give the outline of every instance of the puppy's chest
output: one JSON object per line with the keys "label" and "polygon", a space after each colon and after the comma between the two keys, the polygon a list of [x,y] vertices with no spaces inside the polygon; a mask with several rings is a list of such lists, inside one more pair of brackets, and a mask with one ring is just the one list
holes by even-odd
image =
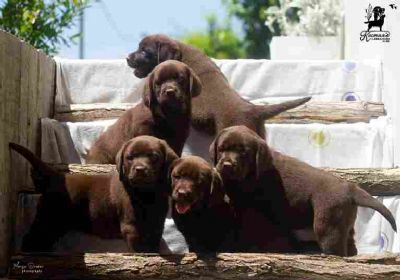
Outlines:
{"label": "puppy's chest", "polygon": [[159,196],[155,195],[157,196],[152,196],[143,198],[137,197],[133,199],[125,200],[119,206],[119,217],[121,221],[127,223],[140,226],[149,225],[149,226],[159,224],[161,220],[165,219],[168,209],[168,200],[167,196]]}
{"label": "puppy's chest", "polygon": [[215,237],[220,233],[224,231],[228,226],[226,225],[227,221],[221,217],[216,212],[205,209],[204,210],[195,212],[188,215],[182,216],[176,213],[173,213],[173,217],[174,221],[178,228],[184,235],[197,239],[202,239],[207,240]]}

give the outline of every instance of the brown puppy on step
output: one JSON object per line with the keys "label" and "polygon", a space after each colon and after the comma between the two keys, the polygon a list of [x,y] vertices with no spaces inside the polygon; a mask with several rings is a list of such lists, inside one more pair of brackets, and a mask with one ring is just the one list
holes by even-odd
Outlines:
{"label": "brown puppy on step", "polygon": [[127,59],[128,65],[135,69],[134,74],[140,78],[144,78],[160,63],[167,60],[177,60],[183,62],[193,69],[200,79],[203,85],[203,90],[201,95],[197,98],[193,100],[192,119],[192,124],[195,129],[206,133],[212,136],[215,135],[224,128],[235,125],[245,125],[258,133],[261,137],[265,138],[265,132],[264,121],[282,112],[298,106],[308,101],[310,98],[302,98],[274,105],[257,106],[243,99],[229,84],[227,80],[218,67],[211,59],[198,49],[163,35],[151,35],[145,37],[139,44],[138,50],[130,54]]}
{"label": "brown puppy on step", "polygon": [[145,89],[143,101],[127,111],[97,139],[89,151],[87,159],[87,163],[115,163],[115,156],[123,144],[131,138],[141,135],[150,135],[165,140],[175,152],[176,154],[180,155],[189,133],[191,114],[191,99],[199,95],[202,87],[199,79],[195,73],[186,65],[177,61],[166,61],[155,67],[149,77]]}
{"label": "brown puppy on step", "polygon": [[225,194],[220,176],[216,170],[210,164],[200,157],[194,156],[188,156],[174,161],[171,167],[172,195],[173,204],[172,207],[172,216],[177,227],[181,231],[185,238],[191,252],[204,253],[233,251],[235,246],[234,237],[234,224],[235,224],[233,212],[230,206],[224,199]]}
{"label": "brown puppy on step", "polygon": [[323,253],[344,256],[357,255],[354,239],[354,224],[357,213],[357,206],[367,207],[377,210],[388,220],[396,232],[396,226],[395,219],[388,209],[381,203],[355,184],[341,179],[328,172],[313,167],[294,158],[284,155],[269,148],[264,140],[251,130],[243,126],[235,126],[224,130],[218,135],[210,149],[217,168],[223,178],[227,193],[235,207],[244,207],[253,208],[268,215],[292,229],[308,228],[312,227],[318,243]]}
{"label": "brown puppy on step", "polygon": [[51,251],[54,243],[69,230],[76,230],[96,235],[102,238],[124,238],[131,250],[137,252],[158,252],[161,238],[168,209],[168,197],[170,190],[166,180],[169,166],[177,157],[165,141],[149,136],[141,136],[133,139],[124,144],[117,157],[117,172],[105,175],[61,174],[43,162],[27,149],[14,143],[9,143],[11,148],[26,158],[33,166],[32,174],[36,189],[42,194],[38,207],[36,217],[28,233],[23,240],[22,250],[39,252],[46,251]]}

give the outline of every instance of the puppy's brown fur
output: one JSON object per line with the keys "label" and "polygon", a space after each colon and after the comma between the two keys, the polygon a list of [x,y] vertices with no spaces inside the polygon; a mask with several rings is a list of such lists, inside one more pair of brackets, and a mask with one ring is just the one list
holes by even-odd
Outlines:
{"label": "puppy's brown fur", "polygon": [[178,60],[183,62],[193,69],[200,79],[203,85],[203,90],[201,96],[193,100],[192,120],[192,124],[195,129],[214,135],[223,129],[230,126],[237,125],[244,125],[257,132],[261,137],[265,137],[264,121],[282,112],[298,106],[308,101],[311,98],[303,98],[274,105],[257,106],[241,98],[239,94],[232,88],[220,70],[214,62],[201,51],[191,46],[172,39],[164,35],[151,35],[146,37],[140,42],[138,50],[130,54],[127,60],[129,66],[135,69],[134,74],[140,78],[146,77],[154,67],[163,61],[170,60]]}
{"label": "puppy's brown fur", "polygon": [[178,155],[182,153],[183,146],[189,134],[191,111],[191,98],[199,95],[201,91],[201,82],[195,73],[183,63],[176,61],[166,61],[156,67],[147,79],[147,86],[145,87],[144,100],[133,108],[127,111],[95,141],[88,154],[87,163],[115,163],[115,157],[118,151],[125,142],[134,137],[141,135],[151,135],[165,140]]}
{"label": "puppy's brown fur", "polygon": [[228,203],[224,201],[225,194],[220,176],[217,171],[213,168],[203,159],[195,156],[189,156],[176,160],[171,167],[172,193],[173,204],[172,215],[175,223],[184,236],[188,244],[190,251],[199,252],[233,251],[235,245],[234,241],[234,217],[233,212]]}
{"label": "puppy's brown fur", "polygon": [[247,128],[242,126],[226,128],[218,136],[210,149],[216,165],[224,180],[226,190],[235,207],[246,207],[259,209],[270,213],[272,217],[294,229],[313,227],[315,236],[323,253],[344,256],[357,254],[354,239],[354,224],[357,212],[357,206],[373,208],[382,214],[396,231],[396,224],[393,216],[386,207],[355,184],[341,179],[327,172],[311,166],[294,158],[284,155],[269,148],[264,140]]}
{"label": "puppy's brown fur", "polygon": [[69,230],[77,230],[96,235],[103,238],[124,238],[131,250],[138,252],[158,252],[165,219],[168,209],[168,197],[170,190],[166,181],[168,169],[171,162],[177,158],[176,154],[169,148],[165,141],[149,136],[140,136],[124,144],[117,157],[117,172],[107,175],[61,174],[44,163],[24,147],[10,143],[10,147],[26,158],[33,166],[32,174],[37,190],[42,193],[35,220],[28,234],[24,237],[22,251],[51,251],[54,243]]}

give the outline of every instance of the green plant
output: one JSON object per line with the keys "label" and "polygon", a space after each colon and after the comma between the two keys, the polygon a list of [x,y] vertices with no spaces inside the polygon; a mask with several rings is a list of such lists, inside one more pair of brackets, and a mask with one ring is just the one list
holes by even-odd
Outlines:
{"label": "green plant", "polygon": [[6,0],[0,7],[0,28],[17,36],[39,49],[50,55],[57,53],[58,47],[62,44],[69,45],[79,34],[68,36],[64,35],[64,31],[74,25],[74,20],[88,4],[88,0]]}
{"label": "green plant", "polygon": [[266,10],[267,19],[265,23],[268,28],[276,35],[312,36],[316,37],[327,36],[334,36],[338,35],[342,21],[342,0],[280,0],[278,5],[270,7]]}
{"label": "green plant", "polygon": [[269,45],[273,35],[270,29],[265,24],[267,16],[265,12],[268,8],[279,4],[279,0],[222,0],[222,2],[227,8],[230,15],[235,17],[241,21],[243,25],[244,39],[244,47],[246,52],[246,56],[250,58],[270,58]]}
{"label": "green plant", "polygon": [[224,25],[219,24],[215,15],[212,14],[207,17],[207,21],[208,27],[206,32],[191,32],[181,37],[182,41],[188,44],[195,46],[200,49],[204,51],[208,56],[215,58],[223,59],[232,58],[242,58],[246,55],[243,48],[243,44],[239,37],[232,31],[229,20],[228,19]]}

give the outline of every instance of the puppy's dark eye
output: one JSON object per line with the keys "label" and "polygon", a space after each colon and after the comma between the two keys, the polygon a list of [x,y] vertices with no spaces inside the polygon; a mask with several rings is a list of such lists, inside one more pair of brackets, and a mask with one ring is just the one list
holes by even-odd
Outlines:
{"label": "puppy's dark eye", "polygon": [[141,51],[144,56],[148,58],[150,58],[154,55],[152,53],[147,50],[142,49],[144,50]]}
{"label": "puppy's dark eye", "polygon": [[177,174],[174,174],[172,175],[173,179],[177,179],[176,180],[181,178],[182,177]]}
{"label": "puppy's dark eye", "polygon": [[150,155],[149,153],[149,157],[152,161],[156,161],[159,160],[160,157],[159,154],[155,153],[151,153]]}
{"label": "puppy's dark eye", "polygon": [[128,160],[133,160],[135,156],[134,154],[130,154],[125,158]]}
{"label": "puppy's dark eye", "polygon": [[179,75],[177,78],[177,82],[181,84],[184,83],[185,79],[183,76]]}

